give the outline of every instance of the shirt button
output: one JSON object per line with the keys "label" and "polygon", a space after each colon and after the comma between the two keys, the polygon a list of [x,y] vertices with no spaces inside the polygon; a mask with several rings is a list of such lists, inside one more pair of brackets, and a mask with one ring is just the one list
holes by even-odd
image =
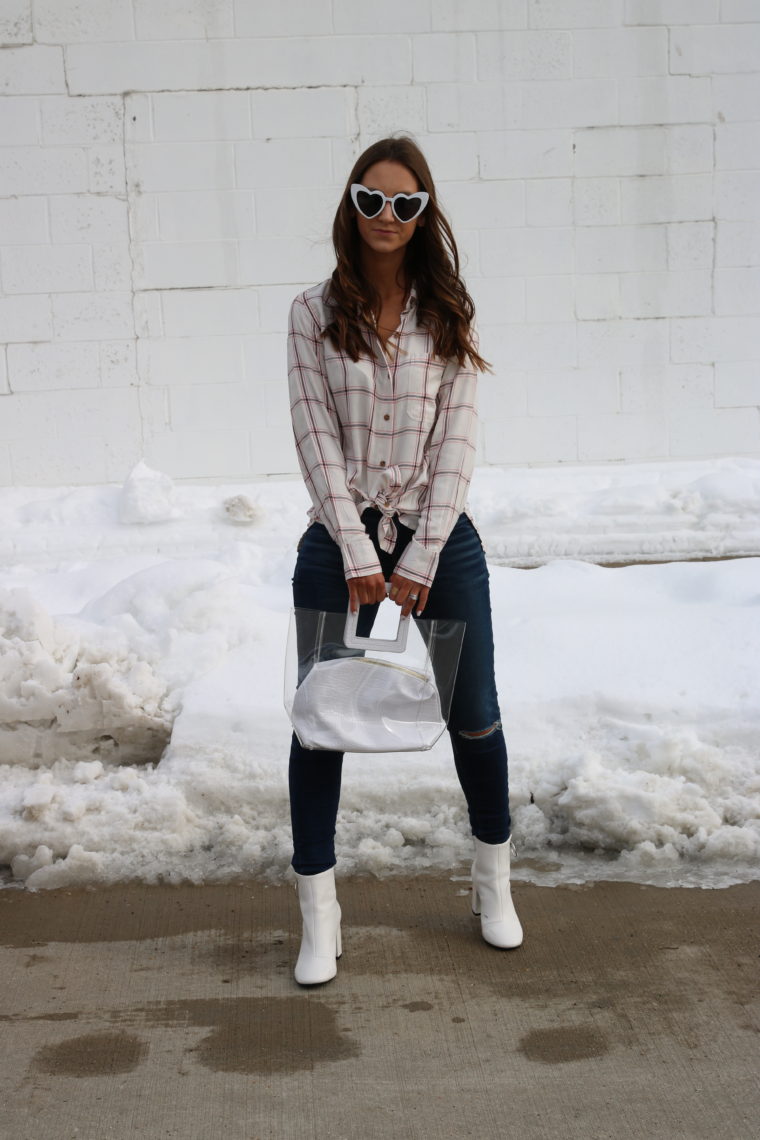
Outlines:
{"label": "shirt button", "polygon": [[386,461],[382,460],[381,460],[379,465],[382,467],[385,467],[386,465]]}
{"label": "shirt button", "polygon": [[385,421],[388,421],[390,419],[390,415],[386,413],[383,418],[384,418]]}

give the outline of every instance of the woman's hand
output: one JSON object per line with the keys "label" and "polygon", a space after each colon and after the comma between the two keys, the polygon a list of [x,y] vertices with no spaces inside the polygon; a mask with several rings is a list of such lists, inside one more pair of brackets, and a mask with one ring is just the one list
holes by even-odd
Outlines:
{"label": "woman's hand", "polygon": [[360,605],[378,603],[384,600],[386,596],[386,583],[382,573],[377,573],[360,577],[354,577],[347,579],[347,585],[349,592],[349,606],[352,613],[357,612]]}
{"label": "woman's hand", "polygon": [[402,616],[407,617],[414,608],[417,616],[421,615],[427,603],[430,587],[423,586],[419,583],[404,577],[394,572],[390,580],[391,584],[390,599],[402,607]]}

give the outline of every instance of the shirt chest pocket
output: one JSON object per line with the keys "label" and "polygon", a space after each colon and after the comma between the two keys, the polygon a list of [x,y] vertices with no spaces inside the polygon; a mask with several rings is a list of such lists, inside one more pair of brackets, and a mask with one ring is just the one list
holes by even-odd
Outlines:
{"label": "shirt chest pocket", "polygon": [[434,410],[434,400],[428,397],[420,396],[408,396],[404,402],[403,408],[406,421],[415,425],[424,424],[428,420],[432,421]]}
{"label": "shirt chest pocket", "polygon": [[417,427],[421,426],[427,429],[431,427],[435,419],[437,394],[440,386],[441,376],[436,369],[430,368],[422,392],[418,386],[404,398],[402,415],[405,423]]}

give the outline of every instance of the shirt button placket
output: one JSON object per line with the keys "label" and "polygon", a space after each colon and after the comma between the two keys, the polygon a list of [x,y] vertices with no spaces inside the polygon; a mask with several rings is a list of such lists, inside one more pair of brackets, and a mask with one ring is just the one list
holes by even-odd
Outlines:
{"label": "shirt button placket", "polygon": [[[386,362],[382,370],[384,375],[383,378],[385,386],[390,394],[392,393],[392,381],[391,372]],[[387,462],[384,458],[379,461],[379,466],[382,468],[386,468]],[[383,416],[384,421],[390,421],[390,414],[386,412]]]}

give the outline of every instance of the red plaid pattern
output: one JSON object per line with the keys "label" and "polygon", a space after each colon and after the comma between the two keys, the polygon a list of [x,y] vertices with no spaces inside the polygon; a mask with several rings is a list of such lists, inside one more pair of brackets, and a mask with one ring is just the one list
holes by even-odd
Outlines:
{"label": "red plaid pattern", "polygon": [[360,514],[370,505],[383,513],[378,536],[381,548],[392,552],[397,534],[392,515],[416,532],[395,568],[401,574],[423,585],[432,584],[440,551],[464,508],[475,459],[477,423],[476,400],[477,371],[469,364],[460,368],[455,359],[445,361],[432,354],[432,336],[416,321],[416,291],[413,287],[387,352],[376,333],[369,333],[375,349],[373,358],[363,355],[356,362],[319,335],[331,319],[323,298],[329,279],[300,293],[291,304],[288,339],[288,368],[291,414],[299,463],[312,503],[308,518],[322,523],[341,549],[347,579],[381,572],[375,550],[361,523]]}

